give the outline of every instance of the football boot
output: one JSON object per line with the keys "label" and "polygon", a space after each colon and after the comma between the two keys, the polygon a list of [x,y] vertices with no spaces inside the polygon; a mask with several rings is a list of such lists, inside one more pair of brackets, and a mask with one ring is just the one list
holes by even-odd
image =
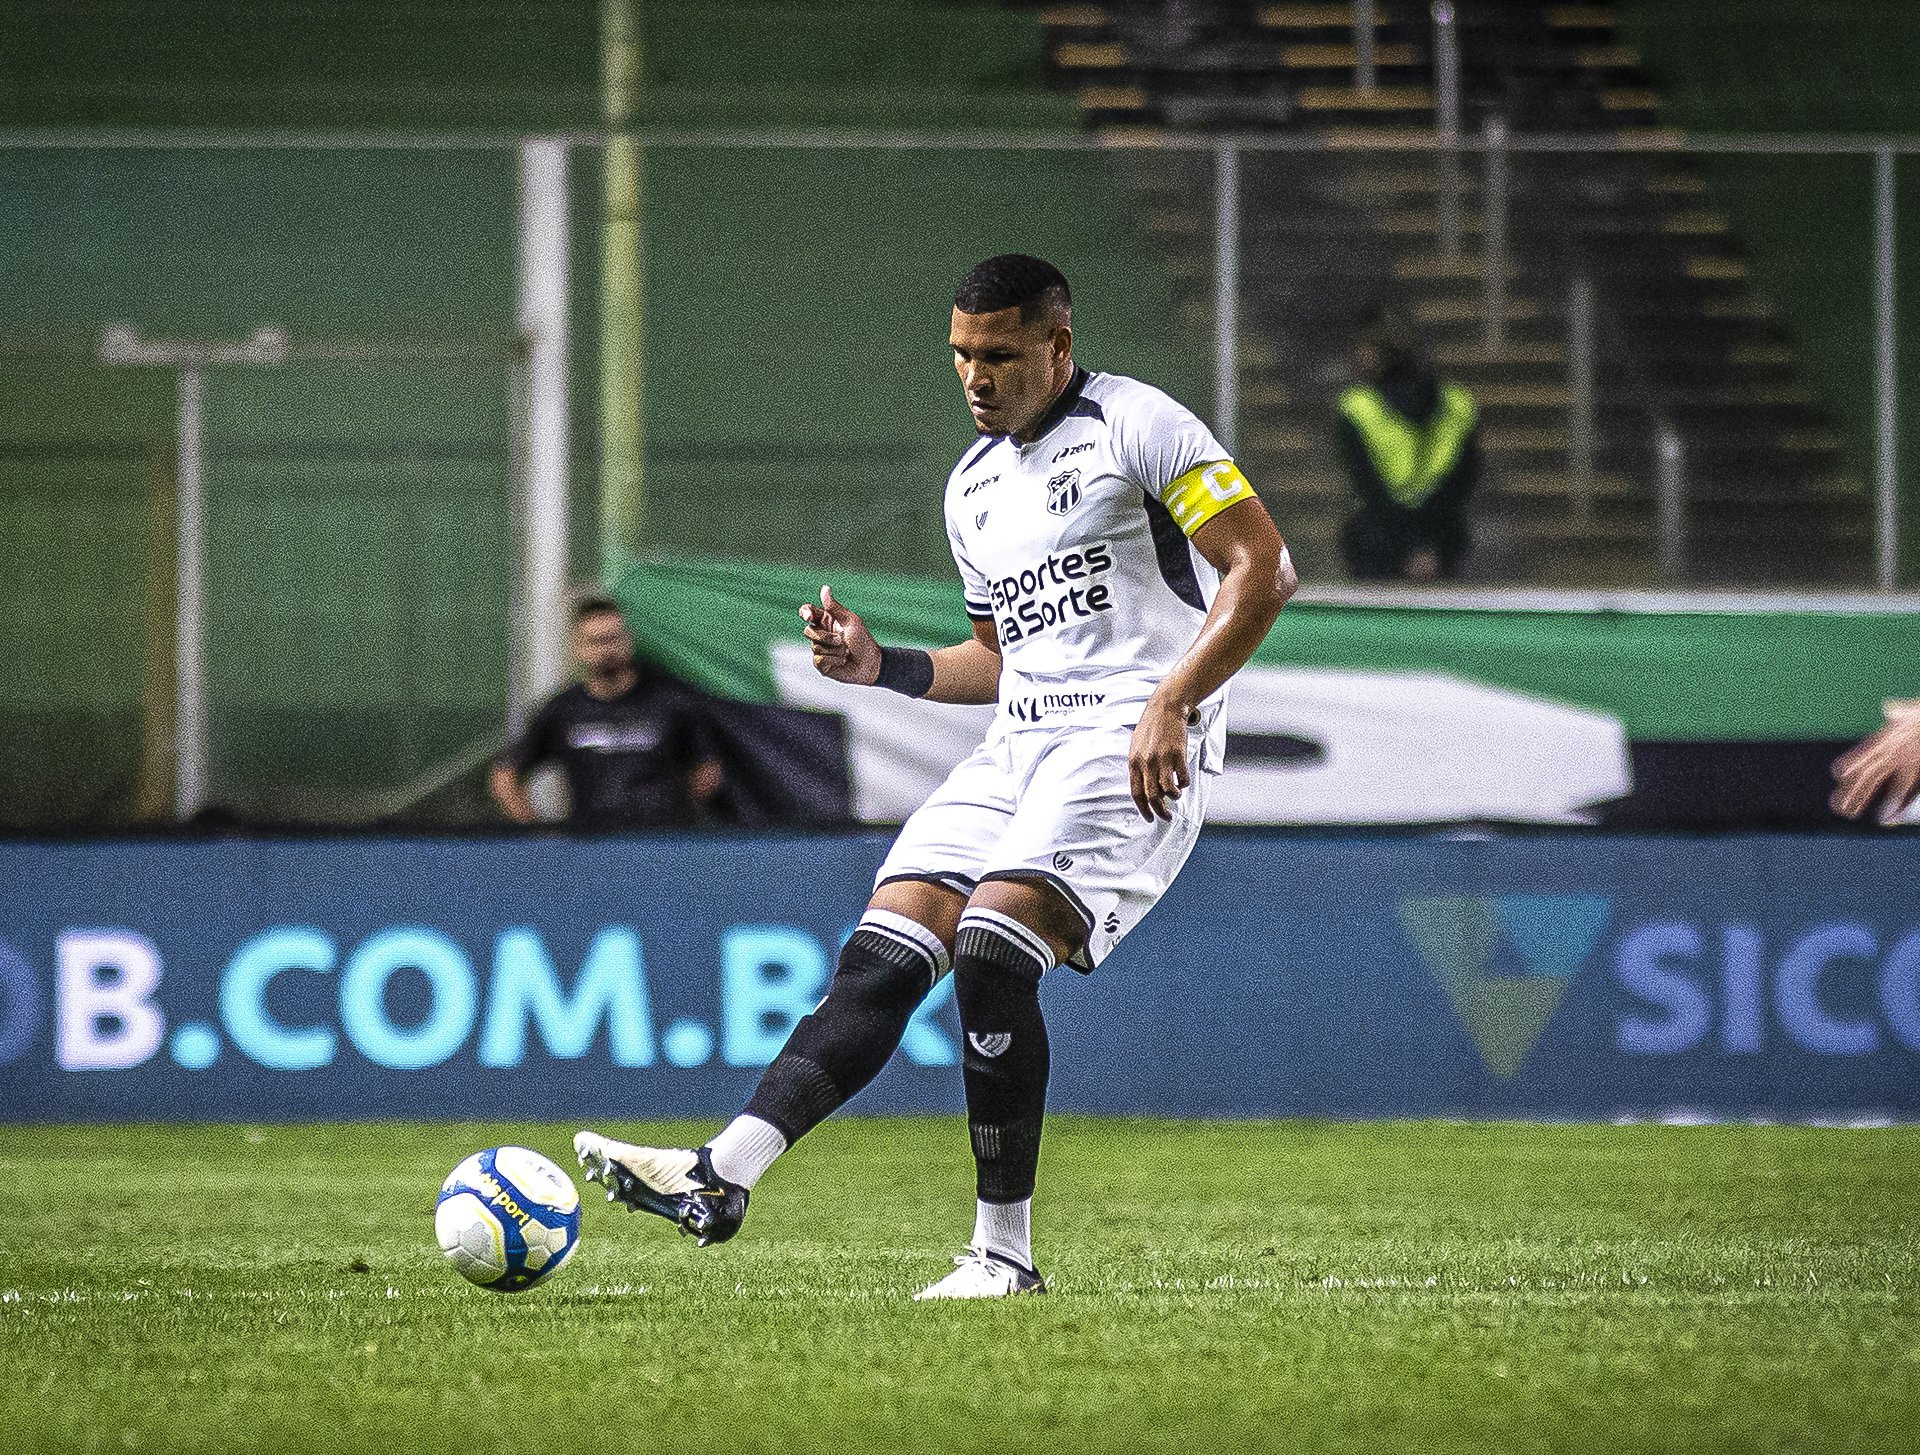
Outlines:
{"label": "football boot", "polygon": [[707,1150],[649,1148],[626,1143],[583,1129],[574,1137],[574,1149],[588,1181],[603,1183],[609,1200],[668,1219],[703,1247],[724,1242],[736,1233],[744,1220],[749,1198],[747,1189],[716,1176]]}
{"label": "football boot", "polygon": [[1021,1294],[1041,1294],[1047,1291],[1045,1282],[1039,1273],[976,1247],[969,1247],[965,1253],[955,1256],[955,1270],[914,1295],[914,1301],[993,1298]]}

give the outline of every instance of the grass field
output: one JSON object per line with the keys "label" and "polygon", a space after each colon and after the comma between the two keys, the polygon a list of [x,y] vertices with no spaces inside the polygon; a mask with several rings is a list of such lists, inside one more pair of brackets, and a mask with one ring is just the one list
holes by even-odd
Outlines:
{"label": "grass field", "polygon": [[[1502,1125],[1140,1122],[1061,1119],[1050,1126],[1036,1234],[1052,1295],[983,1305],[912,1305],[907,1295],[943,1270],[970,1230],[971,1171],[955,1121],[851,1121],[828,1125],[768,1177],[739,1240],[699,1252],[661,1223],[589,1201],[584,1247],[550,1288],[496,1296],[460,1283],[431,1241],[432,1194],[457,1157],[488,1142],[520,1141],[563,1157],[570,1127],[497,1125],[0,1129],[0,1449],[250,1449],[743,1451],[836,1450],[1737,1451],[1912,1451],[1920,1441],[1920,1131]],[[624,1132],[683,1138],[691,1129],[654,1126]]]}

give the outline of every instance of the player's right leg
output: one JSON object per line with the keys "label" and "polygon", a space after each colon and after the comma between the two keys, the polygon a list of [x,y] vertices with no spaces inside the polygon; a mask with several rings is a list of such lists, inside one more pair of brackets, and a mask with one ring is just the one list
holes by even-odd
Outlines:
{"label": "player's right leg", "polygon": [[697,1149],[653,1148],[621,1142],[587,1129],[575,1135],[575,1149],[588,1181],[604,1182],[610,1199],[666,1218],[705,1245],[726,1241],[739,1229],[751,1189],[777,1157],[871,1083],[897,1048],[911,1015],[950,966],[950,948],[966,899],[959,891],[936,882],[901,878],[878,886],[862,919],[843,947],[827,996],[797,1025],[742,1112],[706,1146]]}
{"label": "player's right leg", "polygon": [[1016,811],[1004,744],[988,742],[962,763],[903,827],[879,872],[866,913],[843,949],[827,996],[797,1027],[765,1073],[747,1107],[706,1146],[695,1149],[638,1147],[589,1130],[577,1134],[574,1147],[589,1180],[605,1182],[611,1199],[668,1218],[705,1245],[731,1238],[745,1214],[749,1191],[778,1156],[872,1081],[896,1049],[911,1015],[948,968],[958,922],[984,862]]}

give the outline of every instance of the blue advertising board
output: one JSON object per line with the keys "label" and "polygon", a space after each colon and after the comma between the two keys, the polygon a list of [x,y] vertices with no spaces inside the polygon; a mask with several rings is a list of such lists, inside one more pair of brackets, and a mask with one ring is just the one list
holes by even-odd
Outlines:
{"label": "blue advertising board", "polygon": [[[1063,1110],[1179,1115],[1760,1116],[1920,1115],[1920,840],[1907,837],[1313,837],[1210,831],[1170,896],[1094,977],[1054,972],[1044,990],[1054,1045],[1051,1105]],[[721,1116],[736,1110],[793,1025],[822,995],[840,942],[857,918],[886,837],[288,841],[0,844],[0,1120],[368,1117]],[[872,1113],[959,1109],[958,1027],[946,984],[920,1009],[894,1062],[856,1106]]]}

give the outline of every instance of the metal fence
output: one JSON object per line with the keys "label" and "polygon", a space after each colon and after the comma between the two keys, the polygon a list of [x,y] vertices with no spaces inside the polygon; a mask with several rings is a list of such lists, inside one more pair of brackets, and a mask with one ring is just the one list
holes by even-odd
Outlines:
{"label": "metal fence", "polygon": [[[154,598],[176,601],[172,804],[183,815],[210,799],[322,819],[361,816],[426,785],[558,676],[564,588],[644,553],[731,554],[809,564],[938,571],[944,549],[931,499],[966,430],[943,354],[944,296],[967,261],[1009,247],[1050,253],[1075,280],[1080,348],[1089,362],[1162,382],[1208,417],[1267,495],[1311,581],[1337,581],[1345,488],[1331,412],[1361,308],[1385,297],[1417,319],[1438,367],[1480,398],[1486,466],[1469,579],[1548,586],[1747,585],[1889,589],[1902,579],[1901,442],[1920,384],[1901,369],[1900,208],[1917,139],[1512,136],[1496,119],[1470,134],[1451,120],[1442,64],[1440,126],[1424,137],[635,132],[631,226],[615,229],[609,137],[0,133],[8,190],[63,222],[14,226],[15,286],[0,311],[13,367],[49,332],[81,342],[99,371],[178,373],[182,388],[161,429],[175,468],[138,474],[181,499],[179,549],[129,563]],[[197,637],[193,487],[214,512],[238,485],[233,379],[283,358],[317,366],[375,345],[405,352],[323,428],[273,434],[281,456],[360,460],[353,470],[288,480],[316,532],[347,528],[378,506],[379,478],[408,476],[424,499],[461,473],[448,458],[485,459],[459,548],[494,552],[481,624],[504,640],[441,671],[445,691],[334,789],[239,741],[222,750],[220,692],[263,638]],[[56,368],[0,415],[9,515],[78,487],[19,465],[39,448],[35,416],[67,407]],[[98,577],[57,571],[13,542],[8,639],[28,641],[48,604]],[[367,697],[304,679],[282,693],[281,740],[340,733]],[[336,638],[310,655],[337,678],[367,645],[340,616],[288,628]],[[163,164],[245,188],[99,187],[100,178]],[[0,687],[0,713],[40,702],[26,652]],[[438,411],[449,421],[437,436],[354,421]],[[133,710],[155,674],[123,652]],[[237,210],[223,221],[182,220],[216,194]],[[412,390],[489,398],[395,405]],[[117,239],[108,262],[84,257],[101,231]],[[449,350],[496,382],[471,386]],[[288,202],[319,177],[322,205]],[[291,209],[278,230],[248,207]],[[92,817],[131,817],[132,794]],[[255,423],[287,403],[257,397]],[[213,300],[235,278],[251,296]]]}

